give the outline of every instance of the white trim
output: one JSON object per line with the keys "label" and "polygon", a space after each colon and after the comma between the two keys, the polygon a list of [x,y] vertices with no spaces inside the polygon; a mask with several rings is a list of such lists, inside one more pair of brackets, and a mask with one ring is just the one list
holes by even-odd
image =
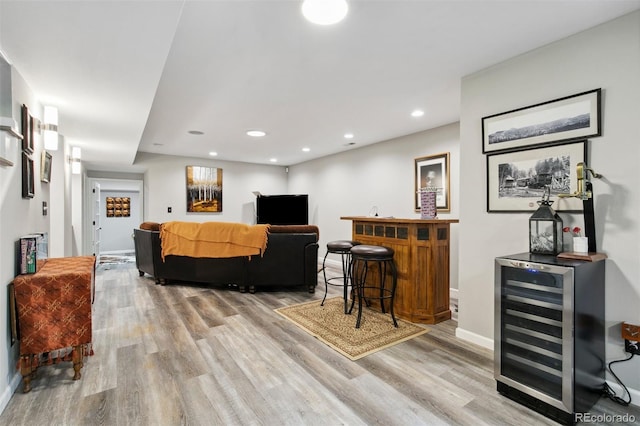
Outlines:
{"label": "white trim", "polygon": [[493,339],[490,339],[472,332],[459,328],[456,328],[455,336],[461,339],[483,347],[492,351],[493,351],[494,347],[494,343]]}
{"label": "white trim", "polygon": [[0,414],[4,411],[10,401],[11,398],[20,384],[22,379],[21,372],[16,372],[9,382],[9,386],[3,391],[0,397]]}
{"label": "white trim", "polygon": [[[624,390],[617,382],[613,382],[607,379],[607,384],[611,387],[616,394],[617,395],[626,400],[628,396]],[[631,405],[640,407],[640,391],[632,388],[627,387],[628,391],[631,396]]]}

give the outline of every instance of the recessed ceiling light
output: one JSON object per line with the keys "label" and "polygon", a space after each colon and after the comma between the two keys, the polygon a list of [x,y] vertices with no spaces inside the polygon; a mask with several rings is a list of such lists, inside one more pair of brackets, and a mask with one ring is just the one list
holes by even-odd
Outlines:
{"label": "recessed ceiling light", "polygon": [[276,158],[271,158],[269,161],[274,163],[278,161],[277,160]]}
{"label": "recessed ceiling light", "polygon": [[266,134],[267,133],[261,130],[250,130],[245,133],[249,136],[256,137],[264,137]]}
{"label": "recessed ceiling light", "polygon": [[354,138],[354,134],[352,133],[345,133],[343,138],[350,139]]}
{"label": "recessed ceiling light", "polygon": [[203,135],[204,133],[204,132],[197,130],[189,130],[188,133],[194,135]]}
{"label": "recessed ceiling light", "polygon": [[305,147],[301,149],[303,150],[301,151],[306,152],[310,152],[310,148],[309,147]]}
{"label": "recessed ceiling light", "polygon": [[216,156],[219,154],[217,153],[218,152],[213,151],[209,152],[209,155],[212,156]]}
{"label": "recessed ceiling light", "polygon": [[321,25],[331,25],[343,20],[348,11],[348,5],[346,0],[305,0],[302,5],[302,13],[306,19],[313,23]]}
{"label": "recessed ceiling light", "polygon": [[420,110],[413,110],[411,114],[412,117],[420,117],[424,115],[424,111]]}

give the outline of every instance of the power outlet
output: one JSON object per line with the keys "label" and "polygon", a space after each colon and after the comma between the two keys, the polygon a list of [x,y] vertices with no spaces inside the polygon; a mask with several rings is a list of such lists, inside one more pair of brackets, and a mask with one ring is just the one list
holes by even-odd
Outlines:
{"label": "power outlet", "polygon": [[632,354],[636,355],[640,355],[640,342],[636,341],[632,341],[625,339],[625,351]]}
{"label": "power outlet", "polygon": [[625,351],[636,355],[640,355],[640,326],[626,323],[622,323],[621,331],[622,337],[625,341]]}

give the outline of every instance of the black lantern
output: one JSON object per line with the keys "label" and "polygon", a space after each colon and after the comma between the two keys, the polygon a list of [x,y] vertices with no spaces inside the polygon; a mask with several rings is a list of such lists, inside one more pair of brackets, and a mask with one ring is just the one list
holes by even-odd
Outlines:
{"label": "black lantern", "polygon": [[546,185],[541,201],[538,201],[539,207],[529,219],[529,230],[530,252],[538,254],[550,254],[554,255],[560,253],[563,247],[563,223],[561,218],[551,207],[553,201],[549,201],[550,189]]}

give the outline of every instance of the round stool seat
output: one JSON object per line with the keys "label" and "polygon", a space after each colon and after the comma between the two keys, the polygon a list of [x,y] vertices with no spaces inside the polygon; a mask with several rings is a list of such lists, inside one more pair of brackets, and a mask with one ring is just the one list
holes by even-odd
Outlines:
{"label": "round stool seat", "polygon": [[393,258],[394,250],[388,247],[369,245],[358,245],[351,248],[351,255],[366,259],[374,259]]}
{"label": "round stool seat", "polygon": [[360,244],[359,242],[350,240],[338,240],[332,241],[327,243],[327,250],[331,252],[347,252],[353,247]]}

